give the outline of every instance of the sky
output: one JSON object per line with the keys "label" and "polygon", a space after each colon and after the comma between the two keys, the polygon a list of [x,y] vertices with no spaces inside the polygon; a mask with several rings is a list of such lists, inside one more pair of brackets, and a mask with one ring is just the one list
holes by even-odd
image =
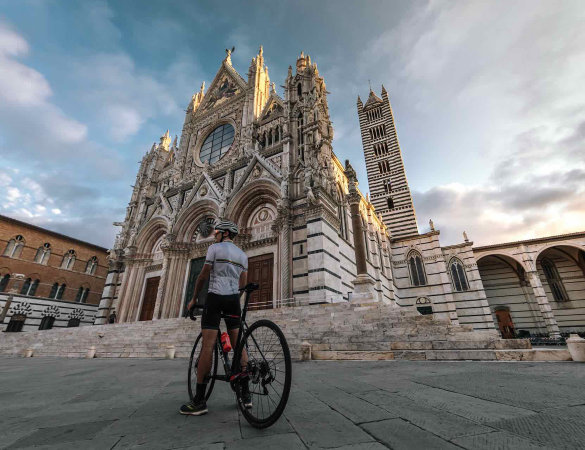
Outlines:
{"label": "sky", "polygon": [[225,56],[224,49],[234,46],[233,65],[246,79],[250,61],[263,44],[265,61],[280,96],[287,70],[302,51],[311,55],[326,83],[334,134],[334,150],[341,160],[350,159],[357,171],[362,192],[368,191],[356,106],[358,94],[365,102],[370,87],[380,95],[381,84],[388,90],[421,233],[428,231],[431,217],[444,245],[462,242],[464,230],[476,246],[585,230],[585,33],[585,10],[581,0],[415,1],[221,1],[135,0],[115,1],[0,0],[0,213],[110,248],[118,230],[111,222],[123,220],[141,157],[168,128],[173,136],[180,135],[187,104],[204,80],[208,87]]}

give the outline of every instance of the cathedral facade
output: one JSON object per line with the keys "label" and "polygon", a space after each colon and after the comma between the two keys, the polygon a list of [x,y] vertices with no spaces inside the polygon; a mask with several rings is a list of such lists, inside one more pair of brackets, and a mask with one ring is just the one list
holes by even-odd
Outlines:
{"label": "cathedral facade", "polygon": [[[245,79],[233,68],[229,50],[209,88],[198,91],[189,102],[181,135],[172,141],[168,130],[142,159],[125,218],[110,254],[110,268],[96,322],[101,325],[114,310],[119,322],[173,318],[183,316],[212,238],[213,223],[220,217],[236,222],[241,231],[235,242],[249,256],[249,279],[261,284],[251,301],[255,308],[368,299],[416,309],[421,313],[482,329],[494,329],[500,319],[486,293],[472,244],[465,235],[463,243],[442,248],[436,229],[420,234],[388,96],[384,87],[379,98],[372,90],[365,104],[358,98],[357,106],[371,195],[365,196],[360,192],[356,175],[349,161],[342,163],[332,151],[333,128],[330,120],[325,83],[311,57],[302,53],[284,80],[284,99],[275,93],[261,49],[252,60]],[[545,297],[535,302],[543,326],[552,337],[560,331]]]}

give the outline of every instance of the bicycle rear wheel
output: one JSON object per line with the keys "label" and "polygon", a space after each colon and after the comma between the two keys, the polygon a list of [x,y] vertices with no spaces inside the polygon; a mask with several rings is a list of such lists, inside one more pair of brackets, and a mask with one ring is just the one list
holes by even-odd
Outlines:
{"label": "bicycle rear wheel", "polygon": [[[196,392],[197,378],[197,369],[202,346],[202,334],[200,333],[196,340],[191,353],[188,372],[188,386],[189,398],[193,400]],[[205,397],[205,401],[209,398],[213,389],[217,372],[218,360],[218,355],[217,346],[214,344],[212,358],[212,364],[210,372],[205,379],[207,386]]]}
{"label": "bicycle rear wheel", "polygon": [[[244,347],[249,355],[246,370],[249,376],[236,385],[236,392],[238,400],[238,405],[243,415],[250,424],[257,428],[265,428],[275,423],[283,412],[289,396],[292,376],[292,366],[289,348],[283,333],[276,324],[268,320],[258,320],[248,329],[238,347],[237,355],[241,355]],[[247,409],[242,401],[241,382],[248,382],[253,405]]]}

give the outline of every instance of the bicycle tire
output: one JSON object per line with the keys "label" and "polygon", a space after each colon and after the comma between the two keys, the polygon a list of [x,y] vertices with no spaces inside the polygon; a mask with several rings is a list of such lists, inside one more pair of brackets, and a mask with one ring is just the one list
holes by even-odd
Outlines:
{"label": "bicycle tire", "polygon": [[[197,371],[196,369],[201,349],[202,337],[202,333],[200,333],[196,340],[192,350],[189,362],[188,377],[188,388],[189,398],[193,401],[196,392],[197,376]],[[214,344],[212,358],[212,366],[210,372],[211,376],[209,376],[208,385],[205,395],[205,400],[207,401],[212,393],[217,372],[218,360],[218,353],[217,348]]]}
{"label": "bicycle tire", "polygon": [[[292,365],[289,348],[284,334],[276,324],[268,320],[263,319],[256,322],[249,327],[239,345],[236,355],[240,356],[245,345],[248,353],[248,359],[247,370],[249,374],[250,390],[253,404],[251,408],[246,408],[242,401],[240,383],[236,384],[237,403],[242,414],[251,425],[256,428],[267,428],[276,422],[283,412],[289,396],[292,378]],[[260,392],[271,392],[271,390],[279,396],[278,403],[270,398],[265,400],[263,397],[271,395]],[[268,344],[261,344],[263,336],[272,335]],[[264,414],[264,406],[274,408],[268,415]],[[280,373],[284,380],[276,380]],[[280,394],[275,387],[281,389]],[[272,361],[266,358],[272,356]],[[274,359],[281,354],[279,359]],[[285,370],[281,370],[283,364]],[[267,374],[265,369],[269,369]]]}

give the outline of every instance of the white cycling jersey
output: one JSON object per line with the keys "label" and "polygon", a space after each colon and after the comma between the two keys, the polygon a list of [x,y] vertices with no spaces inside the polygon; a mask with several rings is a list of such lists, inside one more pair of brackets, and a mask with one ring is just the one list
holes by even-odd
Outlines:
{"label": "white cycling jersey", "polygon": [[231,295],[238,294],[240,274],[248,269],[248,259],[245,253],[232,242],[221,242],[212,244],[208,250],[205,263],[212,266],[209,283],[208,292],[212,292],[221,295]]}

